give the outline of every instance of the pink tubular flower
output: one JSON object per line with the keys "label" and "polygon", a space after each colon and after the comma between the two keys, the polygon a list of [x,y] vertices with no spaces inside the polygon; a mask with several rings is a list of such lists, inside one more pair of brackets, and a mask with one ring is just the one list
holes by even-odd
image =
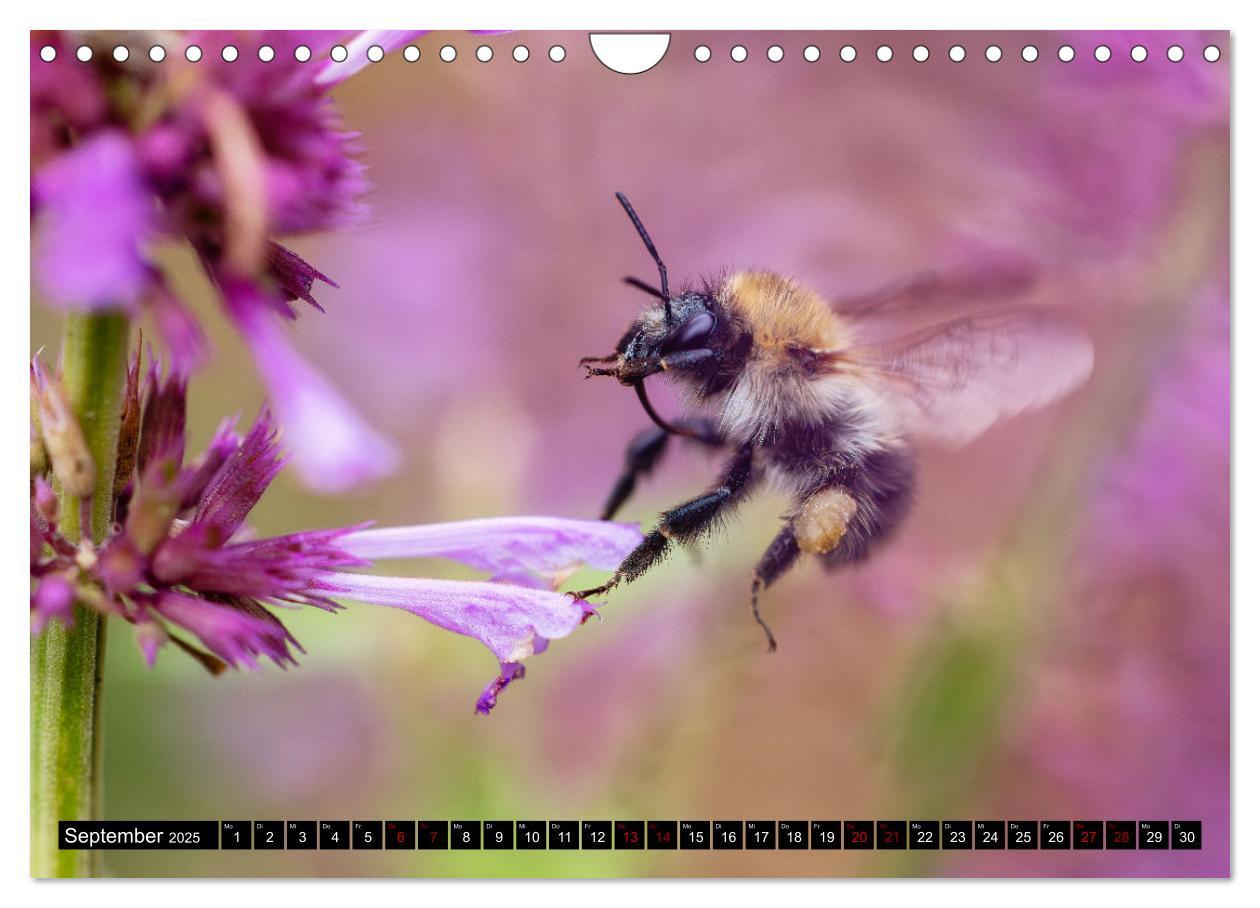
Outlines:
{"label": "pink tubular flower", "polygon": [[[315,488],[333,492],[389,472],[398,460],[394,447],[357,416],[343,398],[292,349],[276,321],[296,319],[298,299],[317,309],[315,284],[337,287],[328,277],[271,238],[340,228],[363,220],[366,183],[355,134],[343,126],[328,91],[366,65],[369,46],[393,51],[415,32],[255,32],[188,34],[185,43],[214,49],[231,42],[240,56],[230,64],[210,51],[194,64],[170,46],[168,60],[157,66],[137,57],[122,65],[110,59],[108,35],[87,41],[100,45],[89,64],[76,60],[71,43],[57,34],[32,34],[32,210],[35,232],[33,273],[47,300],[63,307],[142,309],[151,313],[177,372],[187,374],[206,360],[208,345],[204,334],[154,264],[149,251],[159,240],[174,238],[191,244],[253,351],[303,478]],[[310,445],[308,440],[332,425],[333,443]],[[54,61],[41,60],[37,49],[47,43],[59,49]],[[329,50],[339,42],[349,51],[345,62],[332,61]],[[294,56],[299,44],[310,48],[309,63]],[[263,61],[257,52],[271,46],[275,58]]]}
{"label": "pink tubular flower", "polygon": [[[611,569],[640,541],[640,532],[631,525],[541,517],[508,518],[371,530],[364,526],[304,531],[256,540],[244,530],[245,519],[282,467],[274,423],[266,410],[243,437],[226,421],[201,457],[185,463],[185,380],[151,367],[141,403],[138,358],[130,369],[119,444],[114,525],[100,545],[73,542],[58,531],[57,500],[42,473],[32,481],[31,623],[36,634],[52,620],[70,623],[76,603],[133,623],[145,661],[152,665],[162,645],[173,642],[216,674],[229,666],[256,668],[263,657],[283,666],[295,662],[293,650],[303,651],[272,608],[310,606],[335,613],[342,598],[401,608],[437,626],[481,641],[499,659],[500,671],[477,702],[477,710],[488,713],[501,689],[524,673],[521,661],[577,628],[594,610],[553,588],[580,563]],[[379,576],[353,572],[383,558],[450,557],[513,582],[479,582]],[[69,467],[51,454],[63,432],[73,445],[74,432],[57,413],[41,411],[41,429],[50,446],[48,461],[62,482]],[[44,410],[57,402],[57,382],[35,364],[32,371]]]}

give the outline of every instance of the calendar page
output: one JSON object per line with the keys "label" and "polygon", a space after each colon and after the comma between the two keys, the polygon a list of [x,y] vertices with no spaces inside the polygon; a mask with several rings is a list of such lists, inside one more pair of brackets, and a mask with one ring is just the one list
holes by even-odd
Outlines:
{"label": "calendar page", "polygon": [[1224,31],[64,31],[30,31],[30,874],[35,877],[1221,877],[1230,875],[1230,34]]}

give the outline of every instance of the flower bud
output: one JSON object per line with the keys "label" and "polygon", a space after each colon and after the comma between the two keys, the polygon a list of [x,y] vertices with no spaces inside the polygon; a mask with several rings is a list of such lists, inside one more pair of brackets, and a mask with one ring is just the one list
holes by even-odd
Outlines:
{"label": "flower bud", "polygon": [[138,345],[128,372],[120,423],[113,490],[115,497],[119,496],[125,489],[130,480],[135,467],[141,421],[141,408],[139,398],[138,376],[140,361],[140,346]]}
{"label": "flower bud", "polygon": [[141,554],[148,555],[170,534],[172,523],[178,514],[181,496],[178,484],[178,465],[169,460],[159,460],[149,465],[138,483],[128,509],[125,527],[125,535]]}
{"label": "flower bud", "polygon": [[66,492],[82,499],[90,497],[94,491],[95,479],[95,464],[82,431],[73,413],[63,388],[58,381],[45,375],[38,359],[32,362],[32,384],[39,412],[39,422],[45,448],[54,475]]}

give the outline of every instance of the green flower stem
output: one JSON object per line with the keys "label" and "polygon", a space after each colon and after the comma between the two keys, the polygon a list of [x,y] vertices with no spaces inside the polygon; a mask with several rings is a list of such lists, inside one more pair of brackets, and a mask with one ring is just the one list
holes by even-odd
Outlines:
{"label": "green flower stem", "polygon": [[[76,604],[72,629],[53,621],[31,644],[31,873],[37,877],[91,876],[96,869],[93,852],[57,849],[58,820],[86,820],[100,815],[100,709],[106,621],[99,613]],[[67,318],[62,358],[62,382],[93,457],[96,475],[91,528],[80,527],[80,500],[61,492],[60,527],[69,539],[88,531],[99,542],[109,528],[119,417],[126,374],[129,325],[126,315],[114,311],[72,315]]]}

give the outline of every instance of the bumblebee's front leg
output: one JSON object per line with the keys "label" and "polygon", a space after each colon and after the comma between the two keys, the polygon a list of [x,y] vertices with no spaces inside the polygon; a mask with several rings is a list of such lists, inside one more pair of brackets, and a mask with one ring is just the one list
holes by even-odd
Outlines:
{"label": "bumblebee's front leg", "polygon": [[[668,444],[669,434],[662,428],[653,426],[635,435],[627,448],[624,467],[611,492],[601,514],[603,520],[610,520],[635,490],[638,480],[651,474],[660,461]],[[710,447],[720,447],[724,445],[712,420],[698,418],[678,420],[676,425],[689,431],[688,437]]]}
{"label": "bumblebee's front leg", "polygon": [[758,475],[754,467],[753,447],[747,445],[739,449],[728,463],[719,481],[713,489],[662,514],[658,527],[646,536],[617,569],[607,583],[592,589],[569,594],[578,600],[605,593],[622,582],[632,582],[661,560],[673,541],[688,544],[700,538],[725,514],[739,504],[755,484]]}

